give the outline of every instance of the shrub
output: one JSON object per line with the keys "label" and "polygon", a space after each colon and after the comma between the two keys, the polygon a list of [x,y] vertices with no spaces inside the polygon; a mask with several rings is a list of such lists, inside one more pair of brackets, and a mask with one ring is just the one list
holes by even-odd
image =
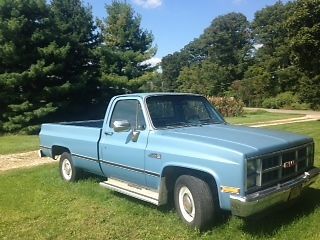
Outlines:
{"label": "shrub", "polygon": [[309,103],[293,103],[290,107],[290,109],[299,110],[306,110],[311,109],[311,107]]}
{"label": "shrub", "polygon": [[272,108],[277,109],[281,108],[290,109],[308,109],[310,108],[309,104],[303,103],[300,102],[299,97],[292,92],[288,91],[289,92],[284,92],[279,94],[275,97],[266,98],[262,103],[262,107],[267,108]]}
{"label": "shrub", "polygon": [[244,103],[240,100],[238,100],[233,97],[217,97],[207,96],[208,101],[225,117],[229,117],[240,116],[243,112]]}

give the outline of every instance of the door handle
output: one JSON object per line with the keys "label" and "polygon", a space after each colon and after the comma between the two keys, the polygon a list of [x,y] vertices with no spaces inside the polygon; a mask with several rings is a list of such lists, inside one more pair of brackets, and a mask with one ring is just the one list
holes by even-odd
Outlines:
{"label": "door handle", "polygon": [[104,135],[111,136],[113,135],[113,132],[103,132],[106,134]]}
{"label": "door handle", "polygon": [[131,139],[133,142],[137,142],[138,139],[140,134],[140,131],[132,130],[132,135]]}

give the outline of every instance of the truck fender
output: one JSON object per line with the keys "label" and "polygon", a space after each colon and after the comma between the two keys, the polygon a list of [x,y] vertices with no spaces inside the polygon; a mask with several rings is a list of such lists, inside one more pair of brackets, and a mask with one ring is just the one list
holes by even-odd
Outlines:
{"label": "truck fender", "polygon": [[161,180],[159,190],[159,205],[165,204],[171,199],[171,195],[173,190],[174,184],[177,177],[183,174],[192,175],[205,180],[208,181],[211,188],[214,193],[216,192],[219,200],[219,205],[221,206],[221,202],[220,194],[218,190],[220,185],[220,179],[215,171],[195,165],[181,165],[181,163],[167,163],[163,168],[161,172]]}

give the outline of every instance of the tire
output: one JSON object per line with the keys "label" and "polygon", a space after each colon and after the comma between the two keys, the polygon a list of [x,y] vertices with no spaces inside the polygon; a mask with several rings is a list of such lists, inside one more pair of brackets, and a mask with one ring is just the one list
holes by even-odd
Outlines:
{"label": "tire", "polygon": [[215,216],[215,200],[213,197],[212,191],[207,183],[201,179],[190,175],[181,175],[176,181],[174,191],[174,201],[176,210],[178,214],[182,221],[192,228],[203,230],[212,224]]}
{"label": "tire", "polygon": [[59,169],[62,179],[68,182],[74,182],[80,179],[82,175],[82,173],[80,169],[75,168],[70,153],[66,152],[65,152],[60,156],[59,163]]}

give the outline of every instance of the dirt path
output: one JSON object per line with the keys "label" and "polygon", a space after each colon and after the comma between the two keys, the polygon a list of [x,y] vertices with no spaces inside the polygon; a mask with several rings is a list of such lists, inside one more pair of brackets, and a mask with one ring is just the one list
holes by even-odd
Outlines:
{"label": "dirt path", "polygon": [[50,158],[40,158],[37,151],[31,151],[33,152],[29,152],[16,154],[0,155],[0,173],[7,170],[25,167],[30,167],[38,165],[46,164],[50,163],[54,163],[57,161],[54,161]]}
{"label": "dirt path", "polygon": [[320,111],[304,110],[294,110],[274,109],[254,108],[244,108],[247,110],[255,110],[253,111],[259,110],[263,110],[268,112],[277,113],[296,114],[302,114],[306,115],[304,117],[288,118],[289,119],[275,120],[262,122],[258,122],[251,124],[250,123],[250,127],[261,127],[278,125],[294,123],[303,122],[316,121],[320,121]]}

